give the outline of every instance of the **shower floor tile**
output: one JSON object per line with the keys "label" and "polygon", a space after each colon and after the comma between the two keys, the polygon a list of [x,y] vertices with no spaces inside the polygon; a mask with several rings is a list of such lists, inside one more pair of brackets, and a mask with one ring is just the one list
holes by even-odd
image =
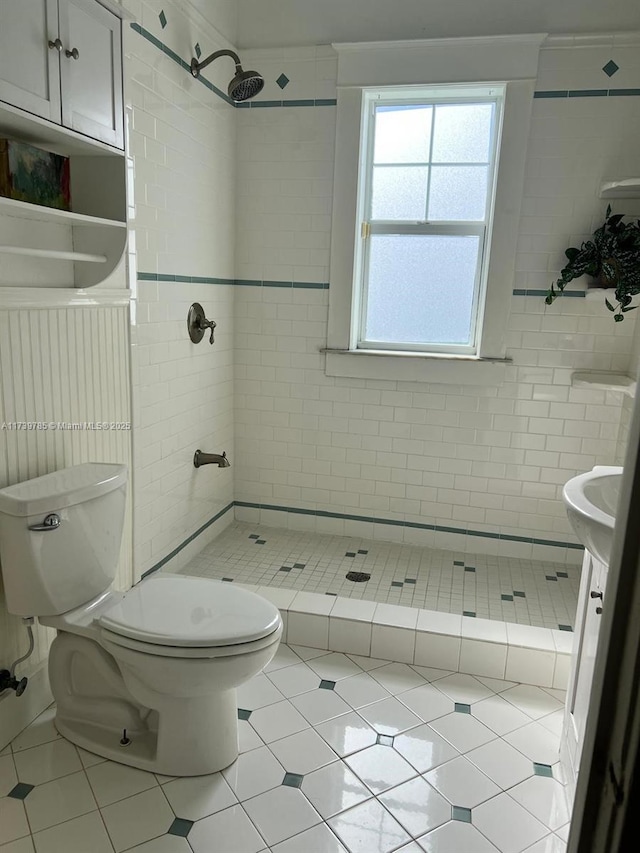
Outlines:
{"label": "shower floor tile", "polygon": [[[182,573],[234,582],[311,592],[431,610],[553,629],[568,630],[574,626],[580,578],[580,567],[518,558],[468,554],[354,538],[268,527],[236,521],[182,569]],[[346,578],[352,572],[369,579],[359,582]]]}

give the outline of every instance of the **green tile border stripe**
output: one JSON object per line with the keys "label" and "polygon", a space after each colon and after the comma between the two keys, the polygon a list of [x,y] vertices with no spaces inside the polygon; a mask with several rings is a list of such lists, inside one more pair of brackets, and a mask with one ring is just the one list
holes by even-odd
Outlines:
{"label": "green tile border stripe", "polygon": [[352,514],[302,508],[241,501],[233,501],[224,508],[192,534],[166,556],[143,574],[141,580],[160,569],[216,521],[234,507],[239,507],[287,512],[294,514],[346,520],[423,530],[431,530],[511,542],[520,542],[530,544],[565,548],[573,550],[583,550],[583,546],[576,543],[542,539],[452,527],[414,522],[406,522],[394,519],[377,518]]}
{"label": "green tile border stripe", "polygon": [[609,89],[591,89],[569,90],[542,90],[534,92],[534,99],[555,99],[578,98],[610,97],[627,96],[640,96],[640,88],[613,88]]}
{"label": "green tile border stripe", "polygon": [[232,501],[225,507],[205,523],[179,545],[151,568],[142,574],[141,580],[153,573],[157,571],[178,554],[188,545],[213,524],[228,512],[234,508],[236,502]]}
{"label": "green tile border stripe", "polygon": [[143,282],[154,282],[185,283],[215,285],[263,287],[322,290],[329,290],[329,282],[278,281],[274,280],[255,280],[197,276],[191,276],[175,274],[166,274],[146,272],[137,272],[137,280]]}
{"label": "green tile border stripe", "polygon": [[[166,274],[146,272],[137,272],[137,281],[147,282],[190,283],[197,284],[222,285],[244,287],[261,287],[324,290],[328,290],[331,285],[327,282],[315,282],[272,280],[257,280],[183,275],[177,274]],[[524,296],[545,297],[549,291],[540,289],[512,289],[513,296]],[[586,291],[564,291],[562,298],[585,298]]]}
{"label": "green tile border stripe", "polygon": [[[310,107],[337,106],[337,99],[321,99],[257,101],[238,103],[234,102],[231,98],[201,74],[197,80],[225,102],[232,107],[249,109],[254,108],[285,107]],[[136,22],[129,24],[133,30],[170,58],[185,71],[191,74],[190,65],[163,42]]]}

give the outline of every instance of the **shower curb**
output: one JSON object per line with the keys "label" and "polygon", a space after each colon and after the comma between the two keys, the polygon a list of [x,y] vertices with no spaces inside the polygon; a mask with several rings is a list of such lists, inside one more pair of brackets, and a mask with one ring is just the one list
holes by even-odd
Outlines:
{"label": "shower curb", "polygon": [[562,631],[495,621],[408,607],[272,587],[236,584],[268,599],[279,608],[285,625],[282,641],[286,643],[498,679],[563,690],[567,689],[574,634]]}

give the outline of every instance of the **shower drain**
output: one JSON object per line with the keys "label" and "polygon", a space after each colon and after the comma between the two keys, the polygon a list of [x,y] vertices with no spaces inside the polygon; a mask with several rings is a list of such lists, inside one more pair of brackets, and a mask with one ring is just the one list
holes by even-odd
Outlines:
{"label": "shower drain", "polygon": [[346,574],[346,579],[353,582],[359,583],[368,581],[371,577],[370,573],[351,571]]}

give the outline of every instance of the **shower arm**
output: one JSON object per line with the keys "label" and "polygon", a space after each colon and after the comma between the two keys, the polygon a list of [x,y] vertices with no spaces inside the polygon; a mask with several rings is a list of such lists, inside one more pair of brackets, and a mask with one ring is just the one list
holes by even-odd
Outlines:
{"label": "shower arm", "polygon": [[204,60],[200,62],[194,57],[191,62],[191,72],[194,77],[198,77],[201,70],[209,65],[216,59],[223,56],[230,56],[234,61],[237,69],[241,67],[239,56],[234,51],[227,49],[222,49],[213,53]]}

